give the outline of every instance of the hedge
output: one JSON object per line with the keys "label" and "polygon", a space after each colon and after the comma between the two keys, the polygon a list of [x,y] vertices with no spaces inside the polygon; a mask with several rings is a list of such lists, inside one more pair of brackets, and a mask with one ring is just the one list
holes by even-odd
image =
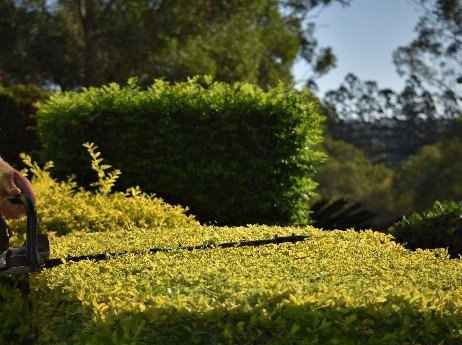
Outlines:
{"label": "hedge", "polygon": [[322,139],[322,117],[315,112],[317,106],[312,95],[283,85],[264,91],[255,86],[239,83],[230,85],[196,78],[187,82],[172,84],[159,80],[145,90],[139,89],[133,79],[125,86],[112,84],[98,88],[85,89],[79,93],[69,92],[53,95],[50,101],[39,104],[38,129],[43,146],[42,159],[55,161],[56,175],[61,178],[75,172],[78,182],[87,185],[91,175],[87,158],[80,149],[82,143],[89,141],[98,145],[109,163],[123,171],[119,182],[122,188],[139,185],[143,191],[156,194],[171,204],[187,205],[199,220],[223,225],[268,224],[302,224],[308,222],[309,207],[307,202],[314,193],[316,184],[311,179],[315,166],[323,155],[312,148]]}
{"label": "hedge", "polygon": [[[184,213],[188,210],[178,206],[173,206],[154,196],[142,192],[137,188],[131,188],[124,192],[110,193],[117,179],[118,171],[107,172],[110,166],[104,165],[95,145],[87,144],[87,148],[91,158],[98,190],[93,192],[87,191],[77,185],[75,181],[59,182],[52,178],[49,171],[53,166],[53,162],[47,162],[43,168],[25,154],[21,154],[22,162],[27,168],[22,171],[31,181],[37,196],[37,209],[40,222],[40,231],[47,234],[51,239],[71,233],[75,236],[86,233],[100,232],[104,238],[109,239],[114,243],[119,243],[120,229],[125,229],[130,232],[137,231],[138,237],[146,228],[156,228],[158,232],[170,227],[198,227],[199,223],[190,215]],[[31,304],[27,297],[29,292],[29,277],[24,275],[15,277],[0,277],[0,344],[30,345],[35,343],[35,329],[31,319]],[[26,217],[21,219],[8,221],[14,235],[10,241],[10,246],[18,247],[23,245],[26,226]],[[83,242],[78,247],[82,248],[85,239],[80,238]],[[114,238],[112,231],[119,231]],[[62,247],[70,253],[71,249]],[[105,244],[105,241],[97,241]]]}
{"label": "hedge", "polygon": [[154,245],[175,247],[179,244],[197,244],[210,241],[223,241],[272,237],[276,234],[307,233],[311,237],[303,243],[195,251],[174,251],[166,253],[126,255],[95,263],[90,261],[70,262],[31,276],[29,299],[33,310],[30,320],[37,331],[37,344],[163,344],[167,343],[230,344],[460,344],[462,340],[462,281],[460,260],[448,260],[443,252],[418,251],[414,253],[393,242],[390,236],[374,232],[335,231],[325,232],[311,228],[250,227],[242,228],[202,227],[159,229],[69,235],[52,239],[53,257],[93,252],[148,248]]}
{"label": "hedge", "polygon": [[20,164],[19,154],[22,152],[27,152],[36,156],[41,147],[35,130],[36,124],[35,114],[37,109],[35,105],[36,102],[47,99],[49,93],[37,87],[19,84],[11,86],[0,86],[0,156],[14,166]]}
{"label": "hedge", "polygon": [[[142,192],[139,188],[133,187],[128,189],[124,192],[111,192],[120,171],[115,170],[111,172],[104,171],[111,167],[100,163],[102,161],[95,146],[89,145],[87,149],[93,161],[94,184],[98,186],[98,191],[88,191],[79,186],[72,180],[59,182],[51,177],[50,172],[53,168],[53,162],[48,162],[42,168],[27,155],[22,155],[23,163],[27,168],[21,171],[31,179],[37,198],[37,210],[40,222],[40,228],[41,232],[51,235],[61,236],[72,232],[84,233],[89,232],[109,232],[127,228],[139,229],[160,227],[164,228],[200,225],[193,215],[187,215],[187,208],[171,205],[154,195]],[[19,220],[12,220],[10,224],[16,235],[12,240],[17,244],[22,245],[23,237],[26,227],[26,217]]]}
{"label": "hedge", "polygon": [[29,276],[23,275],[15,277],[0,277],[0,344],[5,345],[31,345],[36,343],[36,338],[33,329],[31,317],[30,306],[28,301],[29,287]]}
{"label": "hedge", "polygon": [[[428,344],[432,343],[459,344],[462,340],[462,281],[460,260],[448,260],[446,251],[409,251],[392,241],[390,235],[369,231],[358,233],[351,230],[326,232],[307,227],[281,227],[271,226],[229,227],[203,226],[171,207],[159,208],[158,200],[141,195],[102,194],[111,184],[106,175],[99,178],[99,192],[87,192],[71,184],[52,180],[47,171],[24,157],[37,194],[42,229],[49,232],[52,258],[111,252],[137,251],[139,253],[109,258],[103,262],[66,262],[60,266],[27,276],[0,279],[0,343],[17,345],[106,344],[222,343],[323,344]],[[209,244],[283,236],[293,233],[306,233],[310,237],[303,243],[254,247],[189,251],[175,250],[178,246]],[[172,248],[170,252],[151,255],[145,253],[152,247]],[[107,210],[89,209],[93,203],[100,206],[104,199]],[[14,221],[13,231],[19,229],[21,221]],[[59,228],[58,218],[68,225]],[[169,216],[174,222],[163,223]],[[21,239],[15,238],[15,243],[22,243]],[[127,212],[125,201],[132,212]]]}
{"label": "hedge", "polygon": [[418,248],[426,249],[443,248],[447,249],[452,258],[459,258],[462,254],[462,202],[442,202],[436,201],[430,211],[426,213],[414,213],[408,217],[405,217],[391,227],[389,231],[397,240],[408,248],[414,250]]}

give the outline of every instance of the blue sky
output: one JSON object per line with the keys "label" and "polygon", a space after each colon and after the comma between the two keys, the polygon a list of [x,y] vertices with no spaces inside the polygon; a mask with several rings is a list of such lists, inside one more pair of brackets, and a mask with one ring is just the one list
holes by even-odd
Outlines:
{"label": "blue sky", "polygon": [[[331,46],[337,58],[337,67],[317,81],[321,95],[330,89],[337,89],[347,73],[352,72],[359,76],[361,80],[376,80],[380,88],[388,87],[397,90],[402,88],[404,80],[398,76],[392,61],[392,53],[399,45],[405,45],[415,37],[414,29],[419,17],[419,13],[409,0],[354,0],[350,6],[344,7],[337,5],[329,6],[322,11],[315,20],[317,24],[316,36],[321,46]],[[297,63],[293,70],[296,82],[310,74],[302,63]]]}

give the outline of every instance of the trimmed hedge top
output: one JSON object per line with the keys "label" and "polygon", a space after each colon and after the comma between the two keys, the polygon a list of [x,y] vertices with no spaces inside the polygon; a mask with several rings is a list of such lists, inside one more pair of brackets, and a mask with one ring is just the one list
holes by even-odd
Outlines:
{"label": "trimmed hedge top", "polygon": [[[323,232],[312,228],[283,228],[261,227],[239,228],[191,227],[165,230],[70,235],[52,240],[53,256],[97,252],[104,247],[109,251],[148,247],[155,245],[199,244],[211,240],[221,242],[250,238],[272,237],[276,234],[309,233],[310,239],[301,243],[239,248],[168,252],[151,255],[127,255],[96,263],[88,261],[67,264],[43,271],[31,277],[31,299],[34,311],[33,322],[39,332],[39,344],[141,344],[196,343],[347,344],[391,344],[402,343],[425,344],[433,343],[458,344],[462,341],[462,263],[458,260],[448,260],[443,252],[418,251],[414,253],[391,241],[390,236],[370,231]],[[121,240],[106,239],[109,235]]]}
{"label": "trimmed hedge top", "polygon": [[[238,227],[225,227],[207,226],[195,225],[193,224],[187,227],[167,228],[158,227],[154,228],[141,229],[133,227],[119,231],[86,234],[81,232],[69,234],[67,236],[55,239],[56,244],[51,250],[51,256],[58,258],[68,256],[76,256],[101,253],[135,251],[143,252],[151,248],[160,247],[174,249],[180,246],[195,246],[207,244],[216,244],[224,242],[237,242],[245,240],[253,240],[273,238],[276,236],[289,236],[295,231],[300,234],[300,229],[295,228],[260,226]],[[313,228],[303,228],[303,232],[309,231],[313,231]]]}
{"label": "trimmed hedge top", "polygon": [[312,148],[322,139],[322,118],[316,111],[317,106],[311,93],[295,91],[292,87],[281,85],[267,91],[248,84],[238,83],[230,85],[212,81],[205,77],[202,81],[196,78],[184,83],[171,84],[158,80],[146,90],[139,89],[133,80],[123,87],[116,84],[83,90],[80,94],[70,92],[53,95],[50,101],[40,104],[38,128],[43,145],[43,159],[55,161],[57,175],[63,177],[72,172],[77,175],[77,181],[87,183],[93,179],[88,158],[81,149],[82,142],[96,143],[110,164],[122,170],[119,186],[123,188],[138,185],[146,193],[155,193],[169,203],[188,206],[199,221],[215,222],[222,225],[271,224],[308,223],[308,200],[314,193],[315,183],[311,178],[315,166],[323,155]]}

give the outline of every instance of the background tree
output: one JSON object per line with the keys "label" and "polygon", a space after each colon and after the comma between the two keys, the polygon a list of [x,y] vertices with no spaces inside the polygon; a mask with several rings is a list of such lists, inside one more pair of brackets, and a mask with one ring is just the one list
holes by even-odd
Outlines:
{"label": "background tree", "polygon": [[392,89],[379,89],[376,81],[361,81],[354,73],[349,73],[337,90],[329,90],[324,97],[324,102],[330,115],[335,121],[342,120],[349,120],[372,121],[384,117],[392,118],[398,115],[398,96]]}
{"label": "background tree", "polygon": [[462,76],[462,0],[412,0],[422,14],[416,27],[417,37],[410,44],[398,48],[394,53],[394,62],[400,75],[417,80],[435,99],[434,108],[440,116],[449,117],[456,117],[462,113],[462,86],[459,81]]}
{"label": "background tree", "polygon": [[459,118],[446,133],[442,135],[443,139],[435,144],[426,146],[421,149],[418,154],[407,159],[397,171],[393,182],[395,193],[395,204],[398,209],[405,213],[409,213],[413,211],[423,211],[430,208],[434,201],[462,201],[462,185],[460,181],[462,174],[462,135],[462,118]]}
{"label": "background tree", "polygon": [[368,156],[375,161],[384,163],[390,166],[396,166],[409,156],[417,153],[423,146],[435,143],[439,138],[440,133],[449,127],[452,120],[438,115],[437,102],[437,97],[424,88],[418,78],[412,77],[408,78],[402,91],[398,93],[390,89],[380,89],[375,81],[362,81],[353,74],[348,74],[343,82],[337,90],[331,90],[326,93],[324,102],[331,120],[330,132],[334,138],[352,143],[365,151]]}
{"label": "background tree", "polygon": [[32,41],[36,38],[35,29],[41,26],[41,10],[45,3],[44,1],[31,1],[27,7],[23,6],[19,6],[18,1],[10,0],[1,0],[0,5],[0,68],[2,76],[2,81],[14,83],[20,82],[29,83],[36,83],[42,79],[42,72],[38,70],[37,62],[32,56],[28,57],[26,52],[31,50]]}
{"label": "background tree", "polygon": [[435,120],[438,116],[435,96],[423,87],[420,79],[414,76],[407,79],[404,88],[398,93],[390,88],[380,89],[376,81],[361,81],[356,75],[349,73],[337,90],[329,90],[324,97],[324,102],[328,110],[331,117],[336,120],[357,120],[369,122],[385,118],[403,121],[416,122],[423,120]]}
{"label": "background tree", "polygon": [[331,47],[319,47],[319,43],[315,36],[316,26],[315,21],[317,14],[325,7],[335,3],[345,6],[349,5],[352,0],[282,0],[281,5],[289,23],[296,28],[300,42],[300,49],[299,58],[309,66],[305,83],[310,89],[317,90],[316,79],[327,73],[336,66],[336,58]]}
{"label": "background tree", "polygon": [[7,43],[0,56],[0,68],[5,71],[5,80],[11,82],[31,82],[68,89],[111,82],[124,82],[131,76],[144,76],[147,82],[160,77],[173,81],[183,80],[190,75],[208,74],[221,81],[245,81],[265,86],[273,85],[281,80],[286,82],[292,80],[291,67],[298,56],[312,65],[313,74],[318,76],[328,71],[336,61],[330,48],[319,48],[310,16],[315,9],[335,2],[347,5],[352,0],[238,0],[232,1],[200,0],[192,2],[177,0],[25,0],[21,1],[3,0],[2,5],[2,18],[0,22],[0,35]]}
{"label": "background tree", "polygon": [[364,152],[352,145],[340,140],[334,140],[328,136],[325,141],[321,146],[322,151],[326,153],[327,157],[327,162],[317,168],[317,173],[315,180],[319,183],[318,192],[320,198],[334,200],[344,198],[350,201],[362,203],[369,209],[384,217],[392,215],[390,207],[392,203],[392,185],[393,171],[382,164],[375,164],[365,156]]}

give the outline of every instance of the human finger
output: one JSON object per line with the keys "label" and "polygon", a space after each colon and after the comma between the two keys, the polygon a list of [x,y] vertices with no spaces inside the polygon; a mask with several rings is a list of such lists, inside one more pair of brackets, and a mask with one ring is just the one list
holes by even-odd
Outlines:
{"label": "human finger", "polygon": [[6,217],[11,219],[15,219],[20,217],[26,213],[25,210],[24,206],[19,204],[14,204],[8,200],[3,198],[1,199],[0,200],[0,213]]}
{"label": "human finger", "polygon": [[12,168],[11,171],[4,172],[1,176],[0,182],[3,188],[2,188],[6,193],[8,195],[12,196],[16,196],[20,194],[21,192],[20,188],[16,185],[15,180],[15,172]]}
{"label": "human finger", "polygon": [[19,172],[15,170],[14,181],[15,185],[20,188],[20,192],[27,194],[31,197],[34,202],[36,201],[36,196],[34,191],[32,185],[28,179]]}

